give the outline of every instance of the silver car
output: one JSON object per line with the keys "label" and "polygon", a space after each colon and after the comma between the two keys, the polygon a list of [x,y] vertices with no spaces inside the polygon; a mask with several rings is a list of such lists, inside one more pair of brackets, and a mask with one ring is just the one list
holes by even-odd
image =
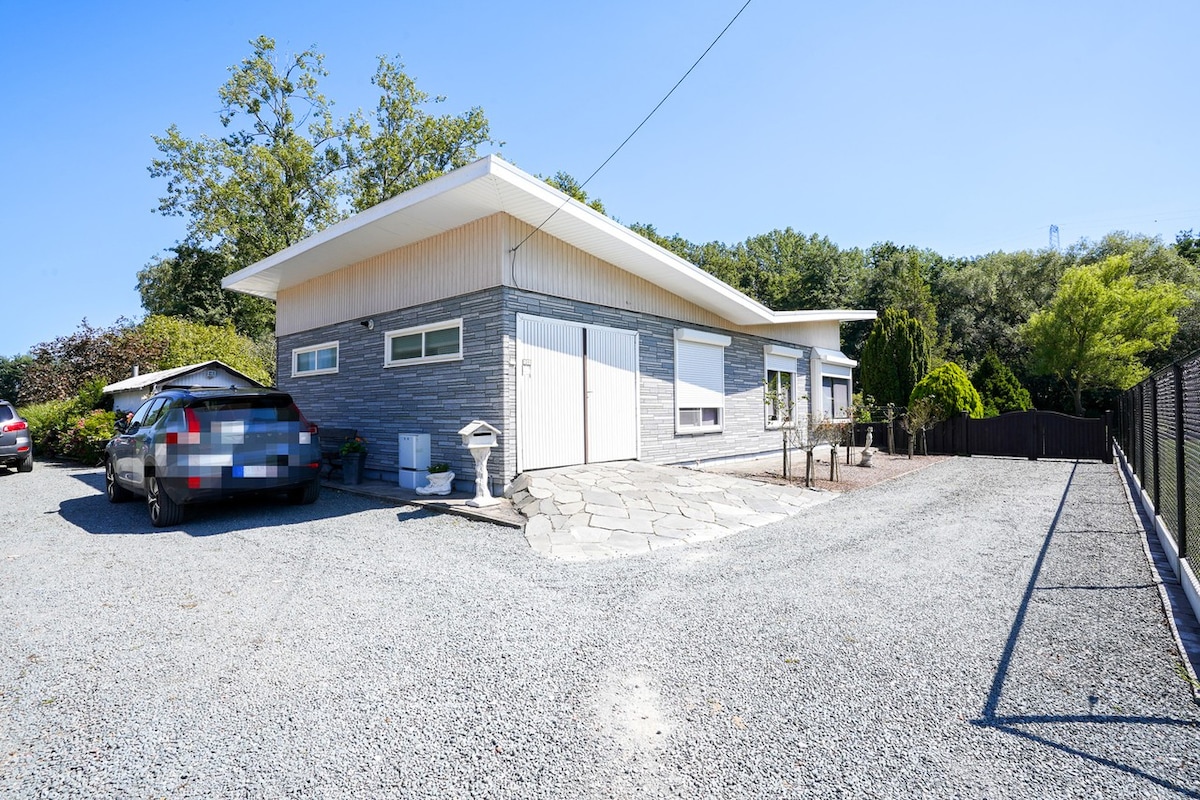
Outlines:
{"label": "silver car", "polygon": [[144,495],[153,526],[173,526],[182,521],[184,505],[251,492],[286,492],[292,503],[305,504],[315,502],[319,495],[320,447],[316,427],[306,421],[288,393],[274,390],[246,389],[168,388],[144,402],[134,415],[126,431],[113,437],[106,446],[105,471],[107,498],[114,503]]}
{"label": "silver car", "polygon": [[7,401],[0,400],[0,466],[15,466],[19,472],[31,472],[33,468],[33,453],[31,437],[27,422],[19,416],[14,406]]}

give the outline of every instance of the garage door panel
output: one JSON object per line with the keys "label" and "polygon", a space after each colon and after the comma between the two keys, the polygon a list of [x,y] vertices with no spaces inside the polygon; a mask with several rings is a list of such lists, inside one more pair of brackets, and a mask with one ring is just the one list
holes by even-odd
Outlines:
{"label": "garage door panel", "polygon": [[582,328],[534,318],[518,318],[518,417],[520,469],[526,470],[584,463],[584,410],[583,339]]}
{"label": "garage door panel", "polygon": [[597,328],[589,328],[587,334],[587,460],[593,462],[633,459],[637,458],[638,426],[637,382],[637,333]]}

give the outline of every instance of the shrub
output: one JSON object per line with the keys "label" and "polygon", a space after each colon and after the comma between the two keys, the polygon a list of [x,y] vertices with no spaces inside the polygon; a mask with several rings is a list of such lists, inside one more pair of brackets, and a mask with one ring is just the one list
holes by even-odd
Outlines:
{"label": "shrub", "polygon": [[956,414],[966,411],[972,418],[982,418],[984,411],[982,401],[979,394],[962,368],[952,363],[948,363],[931,371],[916,384],[909,399],[910,406],[922,398],[934,398],[937,405],[937,413],[940,418],[947,419]]}
{"label": "shrub", "polygon": [[984,415],[989,417],[1013,411],[1026,411],[1032,409],[1032,401],[1029,391],[1023,387],[1011,369],[1001,361],[994,352],[988,352],[971,377],[972,383],[980,394],[984,407]]}
{"label": "shrub", "polygon": [[74,409],[75,399],[67,399],[41,402],[21,407],[18,412],[27,420],[35,453],[42,455],[56,455],[62,452],[61,441],[72,420]]}
{"label": "shrub", "polygon": [[103,461],[105,445],[114,434],[114,412],[96,409],[77,419],[69,427],[63,437],[63,456],[88,464],[99,464]]}

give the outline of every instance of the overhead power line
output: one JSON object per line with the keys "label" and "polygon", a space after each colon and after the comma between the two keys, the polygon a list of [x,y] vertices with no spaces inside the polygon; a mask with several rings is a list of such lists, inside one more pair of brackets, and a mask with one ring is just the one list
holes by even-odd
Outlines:
{"label": "overhead power line", "polygon": [[[742,6],[682,76],[626,138],[618,146],[579,186],[580,191],[612,160],[651,118],[692,72],[719,41],[750,4],[753,0],[747,0]],[[539,231],[569,202],[569,198],[560,205],[540,224],[509,252],[515,253],[526,241]]]}

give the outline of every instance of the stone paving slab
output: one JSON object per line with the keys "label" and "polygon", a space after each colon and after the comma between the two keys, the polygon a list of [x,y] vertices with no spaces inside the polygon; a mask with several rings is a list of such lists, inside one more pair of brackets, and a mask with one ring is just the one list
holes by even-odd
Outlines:
{"label": "stone paving slab", "polygon": [[546,557],[568,561],[582,561],[648,554],[662,549],[706,542],[781,520],[838,496],[834,493],[763,483],[749,479],[679,467],[652,465],[639,462],[615,462],[526,472],[516,478],[507,496],[528,521],[524,530],[530,547]]}

